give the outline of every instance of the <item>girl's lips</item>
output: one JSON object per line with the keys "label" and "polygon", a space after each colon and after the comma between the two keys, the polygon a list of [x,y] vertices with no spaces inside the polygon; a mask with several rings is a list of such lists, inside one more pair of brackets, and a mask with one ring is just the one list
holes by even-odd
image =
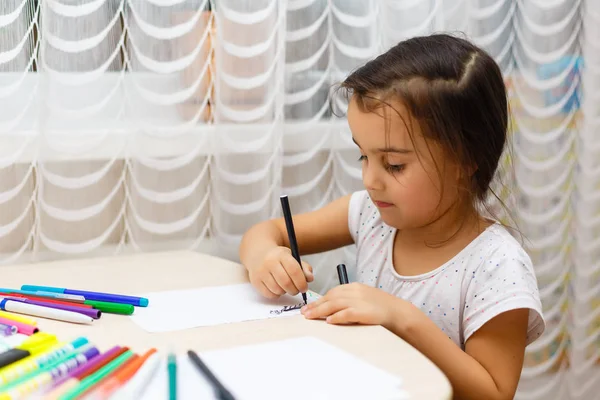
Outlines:
{"label": "girl's lips", "polygon": [[377,207],[382,208],[390,207],[394,205],[393,204],[379,201],[374,201],[374,203]]}

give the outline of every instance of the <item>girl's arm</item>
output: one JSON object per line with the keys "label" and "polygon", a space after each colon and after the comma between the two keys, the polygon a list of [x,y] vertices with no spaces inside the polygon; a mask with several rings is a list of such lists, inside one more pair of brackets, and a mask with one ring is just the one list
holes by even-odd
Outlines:
{"label": "girl's arm", "polygon": [[455,399],[474,399],[507,400],[514,398],[522,368],[526,343],[529,309],[518,309],[505,312],[493,318],[473,334],[466,343],[464,352],[420,310],[414,308],[409,318],[404,311],[394,317],[396,324],[389,328],[405,340],[436,364],[445,374],[452,384]]}
{"label": "girl's arm", "polygon": [[[350,234],[348,226],[348,216],[349,204],[351,195],[346,195],[315,211],[301,214],[293,215],[293,220],[296,237],[301,255],[313,254],[330,250],[352,244],[353,240]],[[261,265],[267,253],[277,247],[281,246],[290,247],[284,218],[280,218],[259,223],[248,230],[243,236],[239,252],[240,259],[243,265],[250,269]]]}
{"label": "girl's arm", "polygon": [[485,323],[468,338],[464,351],[458,346],[422,311],[411,303],[374,287],[356,283],[335,286],[324,296],[302,308],[302,314],[309,319],[325,319],[330,324],[352,324],[381,325],[406,341],[427,357],[442,370],[452,384],[456,399],[471,400],[504,400],[513,399],[521,373],[527,337],[529,309],[525,308],[512,309],[497,315]]}

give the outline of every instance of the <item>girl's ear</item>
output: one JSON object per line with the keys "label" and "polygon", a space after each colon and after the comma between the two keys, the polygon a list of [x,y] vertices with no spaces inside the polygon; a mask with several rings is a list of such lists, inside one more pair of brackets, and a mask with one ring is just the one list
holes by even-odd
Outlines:
{"label": "girl's ear", "polygon": [[475,164],[465,166],[463,165],[457,165],[458,168],[456,168],[457,174],[457,178],[458,180],[463,179],[472,179],[474,175],[478,169],[478,166]]}
{"label": "girl's ear", "polygon": [[472,178],[474,174],[475,174],[478,169],[478,166],[475,164],[473,164],[467,167],[467,173],[470,178]]}

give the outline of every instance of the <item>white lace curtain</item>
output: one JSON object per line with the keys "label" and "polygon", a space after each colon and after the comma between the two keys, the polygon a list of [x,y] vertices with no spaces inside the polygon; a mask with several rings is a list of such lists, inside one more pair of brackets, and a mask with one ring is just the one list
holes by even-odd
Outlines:
{"label": "white lace curtain", "polygon": [[[4,263],[31,260],[165,249],[196,249],[234,257],[238,239],[251,224],[279,214],[279,193],[289,194],[294,213],[319,207],[337,196],[361,188],[360,170],[345,120],[331,113],[330,102],[343,111],[342,99],[331,98],[330,86],[344,78],[350,71],[402,39],[438,31],[460,31],[491,53],[500,65],[509,88],[514,119],[515,213],[538,274],[548,326],[545,336],[529,348],[518,399],[590,399],[598,389],[600,258],[600,142],[595,138],[600,126],[600,1],[596,0],[45,0],[1,0],[0,7],[0,252]],[[324,290],[335,283],[334,265],[342,261],[352,265],[351,248],[309,258],[317,270],[316,290]]]}

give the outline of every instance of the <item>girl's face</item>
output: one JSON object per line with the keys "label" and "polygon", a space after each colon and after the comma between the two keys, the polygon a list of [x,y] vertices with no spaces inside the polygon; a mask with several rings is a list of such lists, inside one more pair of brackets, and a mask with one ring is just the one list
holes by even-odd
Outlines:
{"label": "girl's face", "polygon": [[[418,122],[412,119],[403,105],[399,103],[393,104],[395,110],[385,106],[372,112],[362,112],[353,97],[348,108],[347,118],[354,140],[361,152],[362,174],[363,183],[385,223],[400,230],[410,230],[424,227],[448,213],[451,207],[457,203],[460,172],[458,165],[446,159],[443,150],[434,142],[425,140],[421,132]],[[408,128],[413,132],[411,141]]]}

